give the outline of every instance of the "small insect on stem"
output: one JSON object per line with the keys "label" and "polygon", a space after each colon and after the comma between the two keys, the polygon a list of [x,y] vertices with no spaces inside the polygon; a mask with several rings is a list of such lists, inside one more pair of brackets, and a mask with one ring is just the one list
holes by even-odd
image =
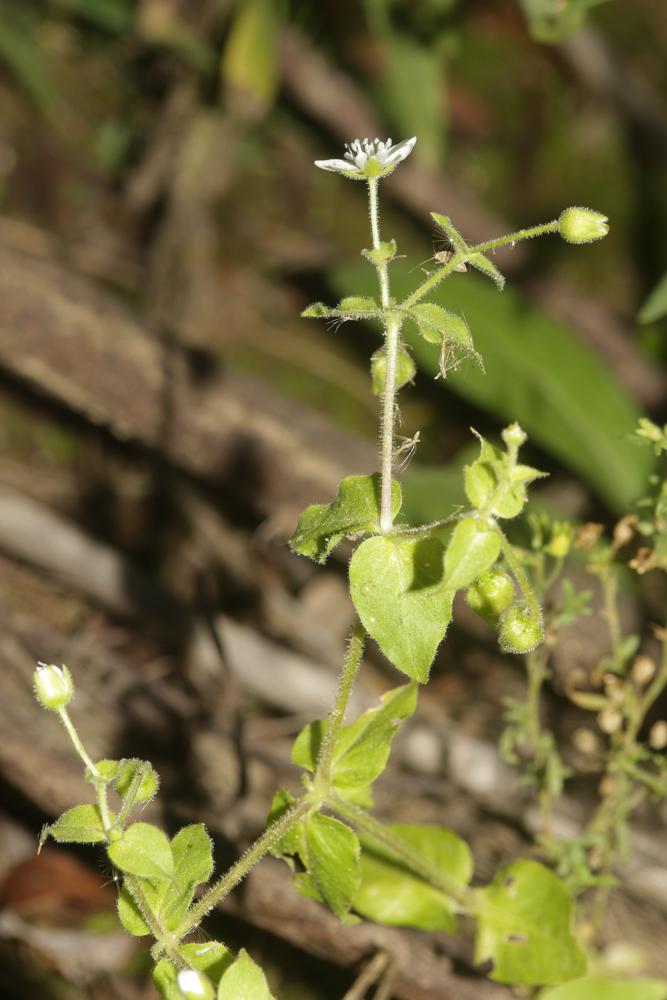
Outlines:
{"label": "small insect on stem", "polygon": [[412,438],[406,437],[399,438],[399,442],[395,449],[394,456],[396,460],[402,455],[404,456],[401,462],[396,467],[397,471],[403,471],[407,466],[413,457],[420,440],[420,432],[418,429]]}

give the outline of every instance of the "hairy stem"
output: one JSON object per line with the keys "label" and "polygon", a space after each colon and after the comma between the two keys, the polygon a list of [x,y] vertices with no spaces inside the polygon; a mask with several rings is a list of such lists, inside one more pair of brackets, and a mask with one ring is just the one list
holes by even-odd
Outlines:
{"label": "hairy stem", "polygon": [[529,580],[515,553],[511,544],[498,524],[495,522],[495,528],[500,537],[503,555],[509,566],[519,585],[523,595],[528,605],[535,616],[539,618],[541,614],[541,610],[532,588]]}
{"label": "hairy stem", "polygon": [[263,833],[231,868],[214,884],[190,910],[186,918],[174,935],[179,940],[200,924],[204,917],[238,885],[250,871],[299,821],[307,813],[314,807],[308,796],[296,801],[292,807],[266,829]]}
{"label": "hairy stem", "polygon": [[89,756],[71,720],[68,711],[64,706],[57,710],[59,717],[78,755],[92,776],[97,798],[102,823],[105,833],[109,834],[112,827],[112,823],[108,805],[106,783],[102,781],[99,772]]}
{"label": "hairy stem", "polygon": [[[378,258],[375,264],[379,283],[381,304],[384,311],[386,364],[384,389],[382,395],[383,405],[380,434],[380,459],[381,481],[380,524],[381,532],[386,533],[392,529],[392,497],[391,493],[394,441],[394,430],[396,411],[396,379],[400,342],[401,321],[398,315],[391,315],[389,311],[391,305],[388,266],[386,259]],[[369,196],[369,211],[373,250],[378,251],[381,246],[378,193],[379,182],[377,178],[370,178],[368,182]]]}
{"label": "hairy stem", "polygon": [[408,843],[362,809],[334,793],[327,798],[326,805],[359,832],[383,846],[417,876],[455,901],[459,911],[465,911],[470,906],[470,890],[463,885],[423,859],[422,855]]}
{"label": "hairy stem", "polygon": [[350,637],[348,648],[340,678],[333,707],[330,714],[317,762],[314,781],[315,786],[326,793],[329,787],[334,753],[358,669],[363,655],[366,633],[357,617]]}

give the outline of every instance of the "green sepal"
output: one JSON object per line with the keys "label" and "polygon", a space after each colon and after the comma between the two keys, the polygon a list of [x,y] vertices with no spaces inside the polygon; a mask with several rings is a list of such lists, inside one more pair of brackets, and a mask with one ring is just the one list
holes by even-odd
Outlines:
{"label": "green sepal", "polygon": [[572,933],[573,900],[566,886],[556,875],[539,863],[529,860],[519,860],[503,868],[489,885],[475,892],[474,912],[477,917],[477,931],[474,960],[480,964],[490,960],[494,964],[490,976],[494,981],[516,985],[545,985],[562,982],[584,974],[587,959]]}
{"label": "green sepal", "polygon": [[468,586],[495,563],[500,553],[501,541],[497,531],[475,518],[463,518],[455,527],[446,549],[444,561],[445,578],[448,589],[455,591]]}
{"label": "green sepal", "polygon": [[243,948],[238,956],[223,974],[218,987],[217,1000],[275,1000],[270,991],[263,971],[253,960]]}
{"label": "green sepal", "polygon": [[[341,481],[335,500],[328,504],[315,504],[308,507],[300,516],[296,530],[289,543],[293,550],[322,564],[336,545],[346,537],[356,536],[361,533],[379,531],[381,482],[379,474],[369,476],[356,475],[347,477]],[[392,512],[395,519],[401,504],[401,491],[399,483],[392,480]]]}
{"label": "green sepal", "polygon": [[121,837],[108,846],[107,853],[113,864],[123,872],[153,881],[170,880],[174,873],[174,860],[170,843],[165,834],[150,823],[134,823],[124,830]]}
{"label": "green sepal", "polygon": [[305,822],[305,835],[304,839],[305,855],[303,860],[308,873],[321,898],[340,919],[344,919],[349,912],[353,900],[358,890],[360,881],[360,842],[355,832],[339,820],[319,813],[315,813],[308,816]]}
{"label": "green sepal", "polygon": [[362,249],[361,255],[376,267],[380,267],[394,260],[397,254],[397,245],[394,239],[387,241],[381,241],[379,246],[374,249]]}
{"label": "green sepal", "polygon": [[[428,931],[441,930],[452,934],[456,928],[456,904],[448,895],[430,885],[411,871],[385,847],[362,835],[361,883],[352,907],[366,918],[386,925],[412,927]],[[450,830],[433,825],[391,824],[386,829],[404,840],[422,860],[463,887],[469,883],[473,870],[473,859],[468,845]]]}
{"label": "green sepal", "polygon": [[[386,377],[386,348],[381,346],[371,357],[371,368],[372,390],[375,395],[383,395]],[[416,374],[416,366],[412,357],[406,348],[401,345],[397,360],[396,387],[397,391],[407,384],[412,382]]]}
{"label": "green sepal", "polygon": [[364,541],[354,553],[349,568],[350,592],[356,610],[366,630],[376,641],[384,654],[397,669],[418,682],[426,683],[438,645],[443,639],[452,616],[453,593],[446,582],[444,570],[444,545],[436,535],[421,537],[395,535],[373,537]]}
{"label": "green sepal", "polygon": [[576,979],[555,987],[540,992],[538,1000],[667,1000],[667,981],[652,979],[620,979],[597,975],[592,975]]}
{"label": "green sepal", "polygon": [[[333,754],[332,765],[332,786],[337,793],[359,805],[369,806],[373,803],[368,788],[383,772],[390,753],[391,745],[402,721],[413,714],[417,704],[417,689],[415,683],[410,683],[383,694],[379,707],[370,709],[364,713],[352,723],[342,728]],[[292,749],[292,762],[314,773],[322,741],[328,725],[327,721],[317,721],[306,726],[297,737]],[[292,841],[296,844],[296,834]]]}
{"label": "green sepal", "polygon": [[462,317],[434,303],[420,303],[408,310],[408,316],[417,326],[421,335],[427,342],[440,345],[444,341],[448,341],[461,348],[467,353],[471,352],[473,348],[472,336],[469,327]]}
{"label": "green sepal", "polygon": [[45,829],[45,833],[59,843],[84,843],[89,844],[107,841],[98,805],[82,804],[69,809],[54,822]]}
{"label": "green sepal", "polygon": [[473,506],[491,515],[504,518],[512,518],[518,515],[524,507],[527,497],[527,486],[536,479],[546,476],[547,474],[528,466],[513,463],[509,455],[501,451],[480,437],[480,456],[464,469],[464,482],[466,495]]}

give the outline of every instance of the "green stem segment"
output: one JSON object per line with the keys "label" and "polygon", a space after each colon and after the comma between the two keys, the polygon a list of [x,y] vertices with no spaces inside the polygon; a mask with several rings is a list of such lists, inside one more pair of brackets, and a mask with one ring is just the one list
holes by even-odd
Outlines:
{"label": "green stem segment", "polygon": [[95,765],[89,756],[69,716],[67,710],[64,706],[57,710],[59,717],[78,755],[92,776],[104,831],[108,835],[113,826],[107,801],[106,784],[101,777]]}
{"label": "green stem segment", "polygon": [[327,798],[326,806],[347,822],[359,833],[368,837],[388,850],[411,871],[434,888],[442,892],[454,901],[461,912],[469,910],[471,901],[471,890],[429,863],[405,841],[362,809],[332,792]]}
{"label": "green stem segment", "polygon": [[[385,334],[386,368],[380,436],[381,488],[380,515],[380,529],[384,534],[391,530],[393,520],[392,505],[392,475],[394,444],[394,430],[396,411],[396,391],[397,371],[400,343],[401,321],[399,315],[393,315],[390,311],[391,304],[388,265],[387,260],[379,255],[375,263],[380,289],[380,299],[385,318]],[[381,250],[380,226],[379,228],[378,178],[368,178],[369,198],[369,211],[373,251]]]}
{"label": "green stem segment", "polygon": [[307,796],[298,801],[278,819],[270,825],[233,866],[220,878],[190,910],[185,921],[178,929],[174,936],[179,940],[199,925],[205,916],[228,895],[245,877],[256,864],[313,808],[313,804]]}
{"label": "green stem segment", "polygon": [[459,250],[451,257],[447,263],[433,273],[412,293],[400,304],[402,310],[408,309],[422,299],[450,274],[475,255],[526,239],[545,234],[559,232],[559,220],[554,221],[518,231],[474,246]]}
{"label": "green stem segment", "polygon": [[339,682],[334,703],[320,750],[315,773],[314,786],[324,794],[328,793],[335,749],[343,722],[352,689],[363,655],[366,633],[358,618],[354,625]]}

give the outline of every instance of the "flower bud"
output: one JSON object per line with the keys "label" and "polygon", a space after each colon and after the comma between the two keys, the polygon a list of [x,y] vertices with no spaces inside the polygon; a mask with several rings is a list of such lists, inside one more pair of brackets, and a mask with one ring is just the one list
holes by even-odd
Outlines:
{"label": "flower bud", "polygon": [[643,686],[650,682],[655,674],[656,670],[656,664],[650,657],[641,654],[634,659],[631,672],[632,678],[637,685]]}
{"label": "flower bud", "polygon": [[515,422],[502,430],[501,436],[506,446],[517,449],[523,445],[527,439],[527,435],[518,423],[519,422]]}
{"label": "flower bud", "polygon": [[612,708],[606,708],[597,716],[597,721],[600,728],[603,732],[609,735],[616,733],[621,729],[623,722],[623,718],[621,713]]}
{"label": "flower bud", "polygon": [[558,221],[560,234],[566,241],[576,244],[588,243],[604,237],[609,231],[607,217],[602,214],[586,208],[577,206],[565,209],[561,214]]}
{"label": "flower bud", "polygon": [[67,705],[73,696],[74,689],[71,674],[66,666],[59,667],[52,664],[40,663],[34,673],[33,678],[35,695],[40,704],[47,710],[57,711]]}
{"label": "flower bud", "polygon": [[540,616],[524,604],[518,603],[511,606],[500,618],[499,643],[502,650],[507,653],[523,654],[531,652],[543,641],[544,633]]}
{"label": "flower bud", "polygon": [[185,1000],[213,1000],[214,994],[214,989],[209,979],[201,973],[191,969],[179,971],[177,977],[178,987]]}
{"label": "flower bud", "polygon": [[657,750],[661,750],[667,747],[667,721],[663,720],[660,720],[653,724],[649,734],[649,743],[652,749]]}
{"label": "flower bud", "polygon": [[475,583],[469,587],[466,593],[466,599],[469,606],[489,624],[495,625],[504,611],[512,604],[515,598],[515,588],[511,577],[505,572],[495,566],[481,575]]}

